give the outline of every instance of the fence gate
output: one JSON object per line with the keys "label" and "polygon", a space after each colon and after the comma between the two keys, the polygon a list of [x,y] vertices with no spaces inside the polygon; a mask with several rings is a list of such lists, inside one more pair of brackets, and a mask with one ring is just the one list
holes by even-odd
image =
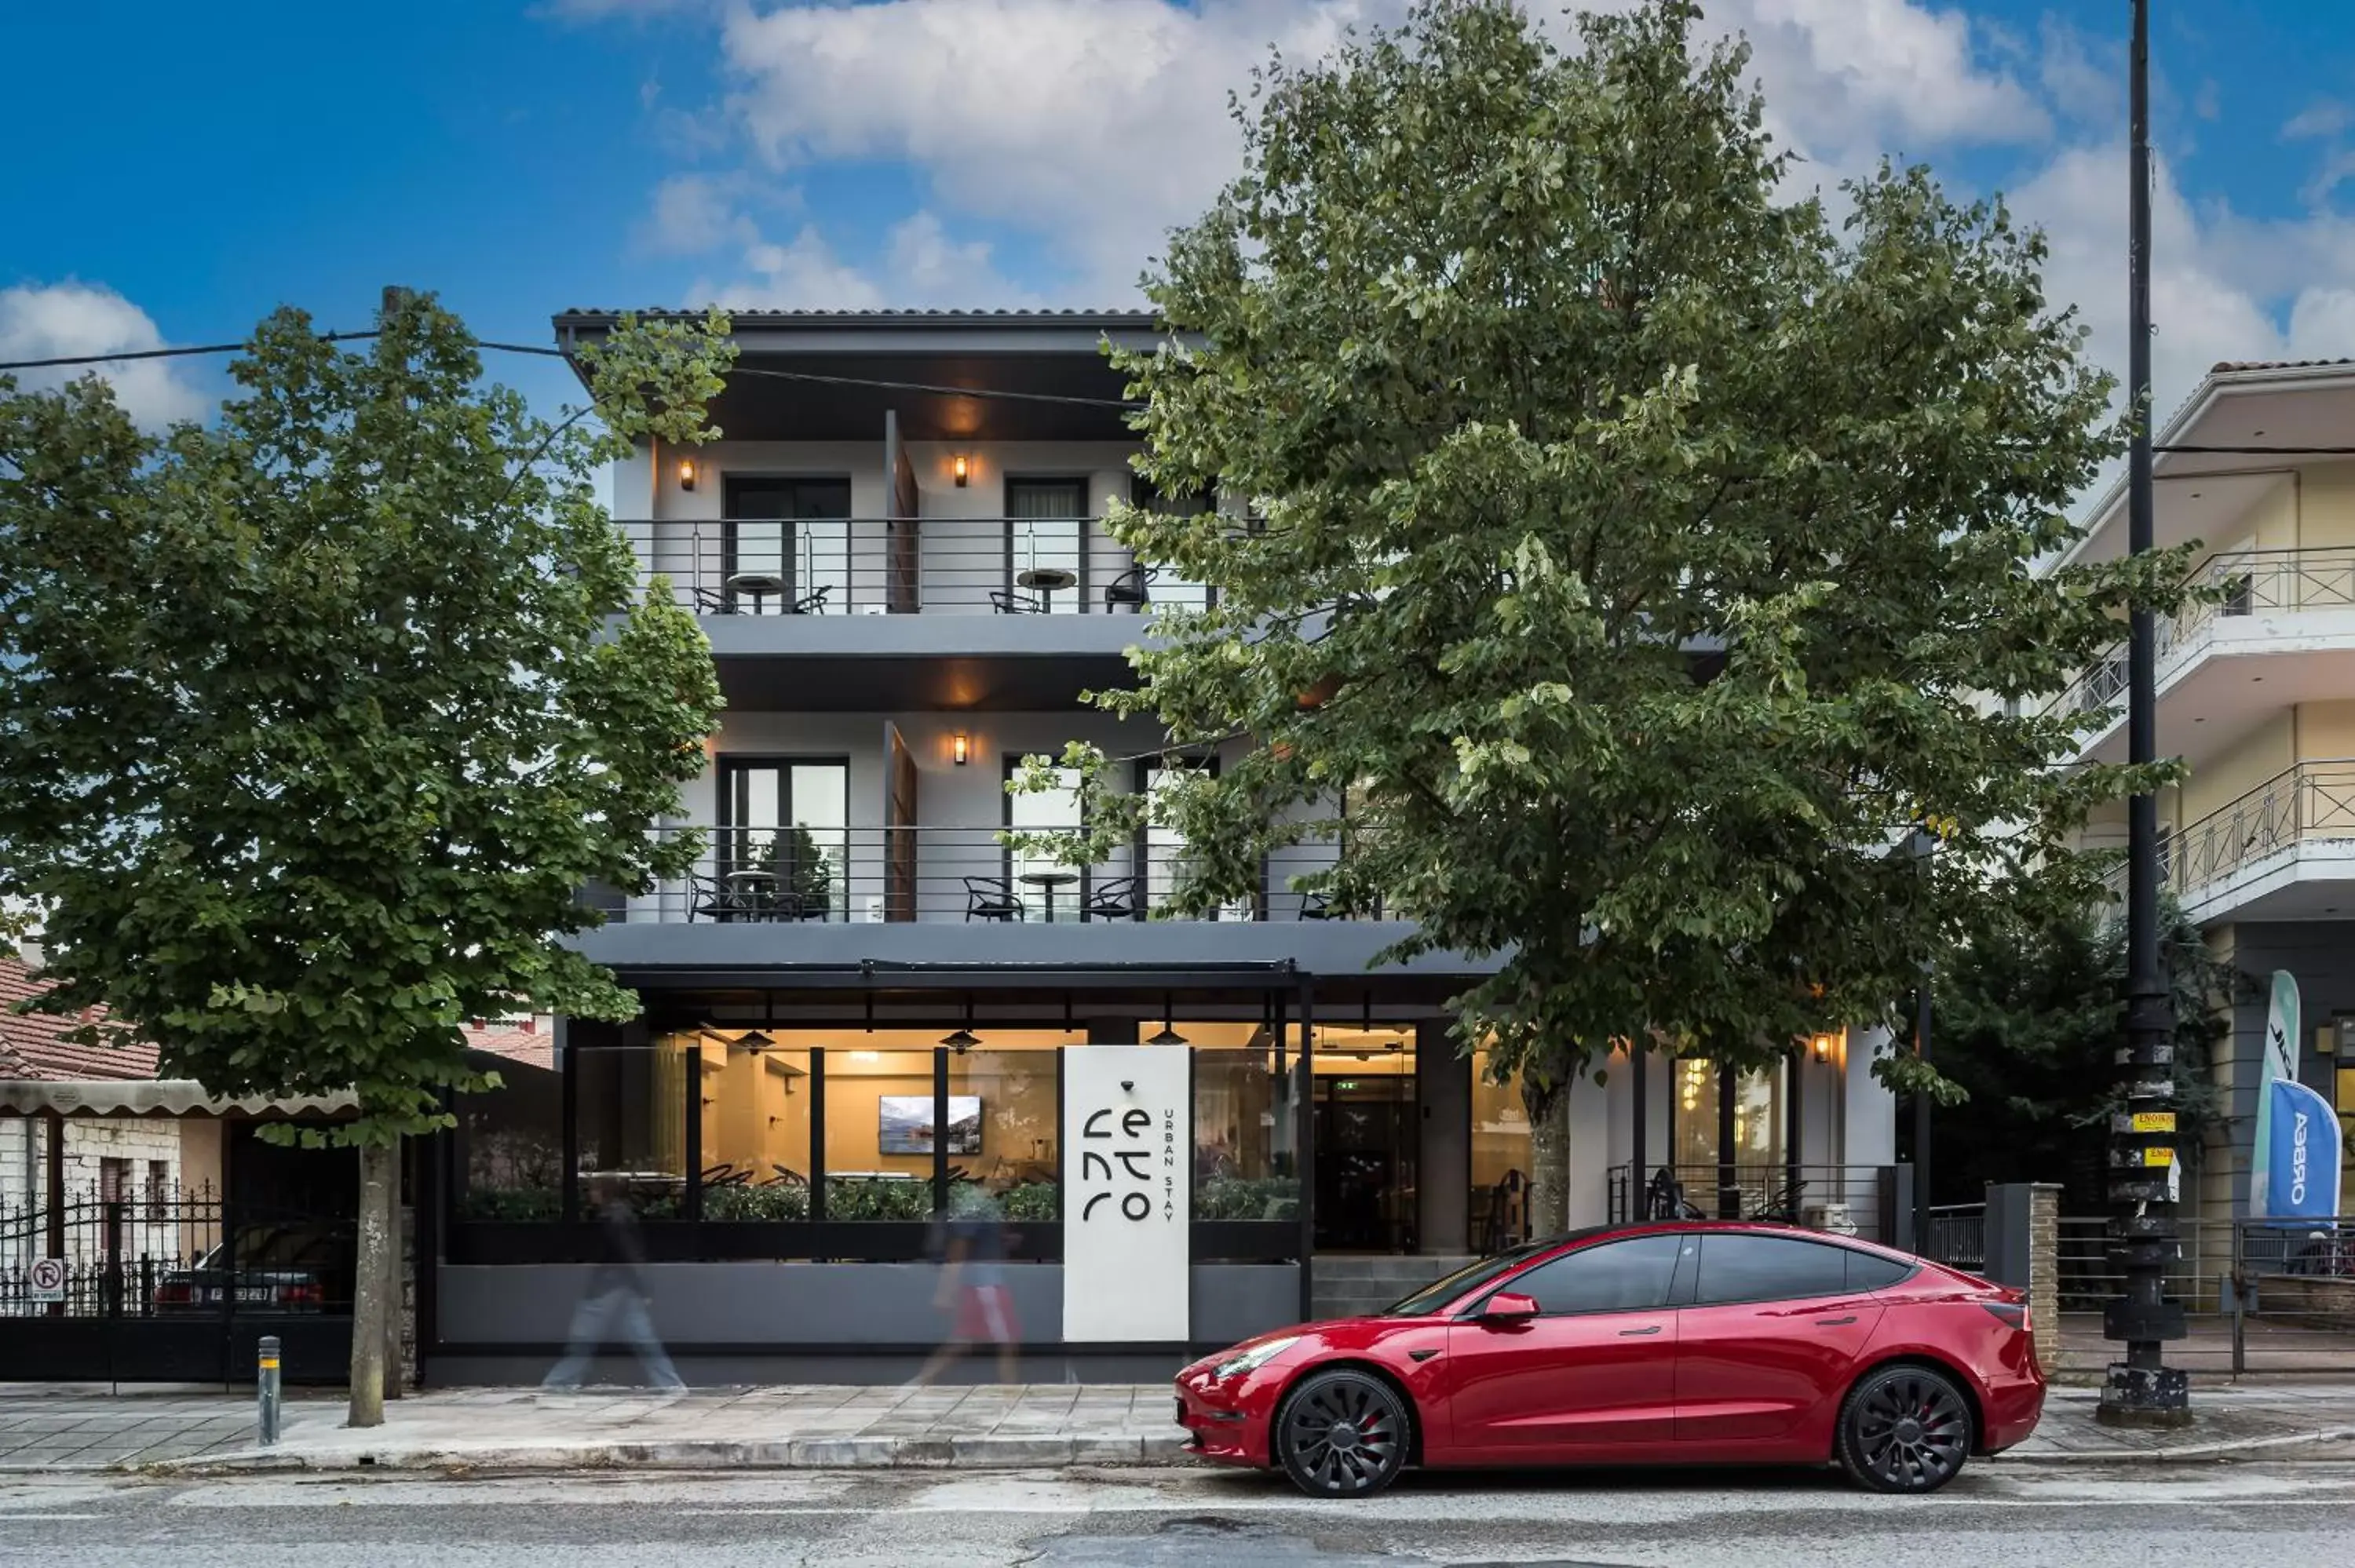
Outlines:
{"label": "fence gate", "polygon": [[272,1334],[282,1341],[282,1375],[289,1383],[341,1383],[348,1376],[357,1237],[352,1218],[225,1202],[206,1186],[126,1197],[91,1190],[58,1203],[0,1207],[0,1382],[244,1382],[254,1377],[259,1339]]}

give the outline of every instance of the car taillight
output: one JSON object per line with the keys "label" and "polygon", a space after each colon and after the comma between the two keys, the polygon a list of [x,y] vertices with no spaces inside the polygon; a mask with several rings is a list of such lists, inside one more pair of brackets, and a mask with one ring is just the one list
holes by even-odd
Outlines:
{"label": "car taillight", "polygon": [[2026,1331],[2030,1330],[2030,1312],[2027,1304],[1998,1301],[1984,1301],[1979,1304],[1992,1316],[2009,1326]]}
{"label": "car taillight", "polygon": [[166,1282],[158,1286],[154,1298],[157,1305],[180,1305],[190,1304],[194,1299],[192,1287],[185,1282]]}
{"label": "car taillight", "polygon": [[282,1305],[317,1305],[324,1299],[320,1287],[316,1283],[301,1283],[281,1286],[278,1291],[278,1299]]}

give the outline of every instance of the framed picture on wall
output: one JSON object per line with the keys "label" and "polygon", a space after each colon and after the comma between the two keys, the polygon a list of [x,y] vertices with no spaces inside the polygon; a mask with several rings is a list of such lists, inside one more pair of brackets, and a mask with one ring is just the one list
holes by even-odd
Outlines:
{"label": "framed picture on wall", "polygon": [[[931,1096],[883,1096],[879,1097],[879,1150],[884,1155],[929,1155],[934,1151],[933,1101]],[[947,1152],[956,1155],[979,1155],[982,1151],[982,1099],[976,1096],[951,1096],[948,1102]]]}

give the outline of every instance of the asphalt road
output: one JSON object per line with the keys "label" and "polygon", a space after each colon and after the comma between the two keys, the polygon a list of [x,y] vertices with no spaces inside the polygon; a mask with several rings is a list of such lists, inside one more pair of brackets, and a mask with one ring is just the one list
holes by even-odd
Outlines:
{"label": "asphalt road", "polygon": [[1269,1568],[1410,1568],[1427,1563],[1598,1564],[1980,1568],[2083,1568],[2195,1562],[2203,1568],[2342,1563],[2355,1533],[2355,1464],[2291,1463],[2119,1469],[1977,1469],[1934,1499],[1908,1501],[1864,1496],[1818,1475],[1415,1477],[1369,1505],[1312,1503],[1266,1478],[1189,1469],[1066,1473],[814,1472],[692,1477],[613,1474],[451,1480],[260,1478],[171,1484],[91,1478],[0,1481],[0,1560],[107,1568],[336,1568],[526,1564],[569,1568],[734,1568],[738,1565],[1126,1568],[1244,1563]]}

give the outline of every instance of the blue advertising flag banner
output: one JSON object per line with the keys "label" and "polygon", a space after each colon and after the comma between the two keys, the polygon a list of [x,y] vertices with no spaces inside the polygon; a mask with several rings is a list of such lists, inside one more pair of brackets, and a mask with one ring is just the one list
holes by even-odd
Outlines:
{"label": "blue advertising flag banner", "polygon": [[2270,1002],[2259,1068],[2256,1100],[2256,1125],[2251,1157],[2247,1213],[2252,1218],[2270,1217],[2288,1213],[2279,1204],[2275,1183],[2284,1178],[2272,1160],[2275,1147],[2273,1086],[2279,1082],[2296,1082],[2301,1006],[2298,988],[2294,974],[2281,969],[2272,976]]}
{"label": "blue advertising flag banner", "polygon": [[2325,1220],[2337,1218],[2339,1197],[2341,1141],[2338,1120],[2328,1102],[2314,1089],[2295,1080],[2276,1079],[2268,1087],[2270,1150],[2269,1217]]}

